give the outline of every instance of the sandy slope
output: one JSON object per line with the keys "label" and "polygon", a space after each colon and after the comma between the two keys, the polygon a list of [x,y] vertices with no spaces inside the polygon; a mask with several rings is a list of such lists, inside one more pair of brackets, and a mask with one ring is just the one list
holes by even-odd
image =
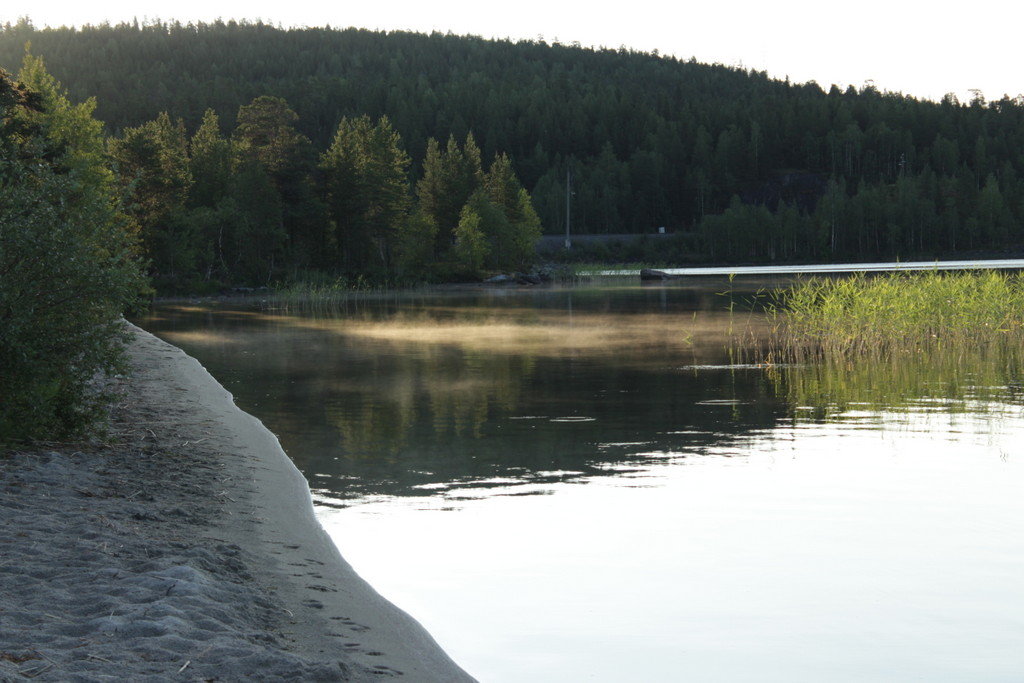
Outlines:
{"label": "sandy slope", "polygon": [[262,423],[236,407],[230,395],[192,357],[133,326],[130,351],[135,373],[125,385],[109,445],[0,454],[0,680],[338,680],[470,681],[417,622],[382,598],[350,569],[314,517],[307,484]]}

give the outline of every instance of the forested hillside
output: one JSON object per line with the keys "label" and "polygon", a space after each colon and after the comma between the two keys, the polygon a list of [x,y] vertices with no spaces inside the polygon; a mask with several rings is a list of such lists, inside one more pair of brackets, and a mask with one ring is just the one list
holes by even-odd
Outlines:
{"label": "forested hillside", "polygon": [[76,98],[97,97],[97,116],[118,136],[167,112],[172,123],[181,117],[186,135],[196,132],[208,108],[216,111],[223,131],[236,130],[239,109],[263,94],[279,97],[297,114],[293,127],[317,150],[328,149],[342,119],[387,117],[412,161],[405,169],[419,180],[430,139],[464,141],[471,132],[485,168],[501,153],[508,154],[548,233],[563,230],[566,169],[574,173],[573,231],[593,233],[651,232],[660,225],[681,234],[673,255],[694,260],[837,259],[1012,248],[1020,244],[1024,202],[1024,106],[1019,98],[993,102],[921,101],[868,88],[824,91],[815,84],[790,84],[759,73],[620,50],[598,50],[529,41],[515,43],[466,37],[326,28],[288,30],[246,23],[128,25],[36,30],[24,22],[0,30],[0,65],[16,70],[27,42]]}

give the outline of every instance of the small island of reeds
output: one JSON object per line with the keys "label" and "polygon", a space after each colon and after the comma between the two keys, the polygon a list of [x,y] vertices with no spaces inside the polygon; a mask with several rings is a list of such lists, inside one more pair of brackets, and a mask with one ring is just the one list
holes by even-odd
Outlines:
{"label": "small island of reeds", "polygon": [[819,352],[854,356],[888,354],[937,348],[1000,344],[1010,341],[1019,342],[1024,335],[1024,275],[982,270],[978,272],[951,272],[900,273],[872,276],[862,274],[836,279],[813,278],[799,283],[791,289],[778,291],[775,297],[782,335],[788,346],[815,347]]}
{"label": "small island of reeds", "polygon": [[880,408],[907,405],[923,400],[953,401],[962,407],[965,401],[1015,395],[1015,379],[1021,376],[1024,341],[1024,274],[1008,274],[996,271],[861,274],[839,278],[812,278],[772,293],[769,313],[775,323],[767,349],[759,346],[773,369],[770,374],[778,392],[787,396],[793,406],[823,418],[858,405]]}

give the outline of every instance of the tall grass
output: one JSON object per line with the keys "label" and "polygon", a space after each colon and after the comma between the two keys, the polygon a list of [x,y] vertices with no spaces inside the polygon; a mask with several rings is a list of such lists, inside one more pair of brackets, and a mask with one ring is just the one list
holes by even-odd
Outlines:
{"label": "tall grass", "polygon": [[329,315],[349,312],[363,300],[396,297],[404,293],[416,292],[423,289],[425,285],[400,287],[387,283],[375,283],[360,277],[354,279],[321,277],[292,282],[255,297],[261,307],[277,310],[318,315]]}
{"label": "tall grass", "polygon": [[940,348],[961,348],[1019,343],[1024,339],[1024,276],[993,271],[979,272],[934,272],[872,276],[860,275],[839,279],[811,279],[776,293],[775,312],[781,339],[788,348],[813,348],[831,356],[877,356]]}
{"label": "tall grass", "polygon": [[768,312],[774,323],[769,341],[746,346],[746,355],[758,354],[769,361],[768,375],[779,395],[786,396],[792,405],[819,417],[842,413],[854,406],[877,408],[913,405],[922,400],[937,400],[956,412],[969,402],[1006,401],[1016,403],[1021,400],[1020,382],[1024,374],[1024,275],[974,271],[906,273],[828,279],[814,278],[773,293]]}

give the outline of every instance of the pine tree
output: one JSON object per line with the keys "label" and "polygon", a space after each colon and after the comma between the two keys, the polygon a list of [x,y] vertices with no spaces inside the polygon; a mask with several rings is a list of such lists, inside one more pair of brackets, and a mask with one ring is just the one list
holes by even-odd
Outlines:
{"label": "pine tree", "polygon": [[437,274],[437,265],[434,258],[434,249],[437,227],[432,218],[422,211],[415,211],[400,225],[394,249],[397,276],[407,281],[429,281]]}
{"label": "pine tree", "polygon": [[449,137],[445,151],[441,152],[437,143],[432,138],[428,143],[423,176],[417,186],[420,208],[430,216],[438,226],[437,245],[438,256],[443,258],[454,242],[454,230],[461,219],[461,209],[477,189],[483,185],[484,177],[481,164],[480,152],[470,132],[461,148],[453,136]]}
{"label": "pine tree", "polygon": [[[484,179],[485,198],[479,192],[473,195],[470,202],[481,217],[484,234],[488,236],[490,247],[489,266],[498,269],[524,269],[533,261],[536,244],[541,234],[540,222],[529,196],[514,173],[511,161],[506,154],[498,154]],[[501,211],[503,220],[487,219],[489,208],[484,206],[484,198]]]}
{"label": "pine tree", "polygon": [[321,157],[320,168],[326,201],[347,266],[357,271],[378,270],[386,274],[391,266],[391,256],[400,228],[406,221],[410,201],[408,178],[409,157],[401,147],[401,138],[384,116],[375,125],[366,115],[353,120],[342,119],[330,148]]}
{"label": "pine tree", "polygon": [[281,209],[281,226],[288,239],[288,261],[295,270],[311,267],[330,267],[334,252],[326,215],[326,208],[318,199],[313,177],[315,165],[312,146],[308,138],[296,129],[297,115],[283,98],[261,95],[239,109],[234,137],[239,146],[238,153],[241,163],[256,163],[262,167],[272,181],[279,197],[278,205]]}
{"label": "pine tree", "polygon": [[199,128],[191,138],[189,144],[189,164],[193,180],[188,202],[191,207],[214,207],[228,195],[232,170],[234,151],[232,143],[221,134],[218,115],[211,109],[206,109]]}
{"label": "pine tree", "polygon": [[280,195],[276,190],[273,179],[262,165],[253,159],[240,159],[237,164],[231,185],[231,196],[223,207],[223,220],[228,221],[230,241],[225,244],[224,250],[229,260],[230,272],[245,282],[268,285],[283,267],[289,238],[284,225],[284,209]]}
{"label": "pine tree", "polygon": [[479,276],[490,250],[483,230],[481,217],[470,204],[466,204],[460,213],[460,220],[454,232],[454,238],[453,253],[456,265],[461,275],[475,278]]}
{"label": "pine tree", "polygon": [[151,260],[151,274],[160,279],[171,283],[194,271],[196,252],[196,234],[184,215],[187,197],[193,182],[188,160],[186,138],[182,120],[173,123],[167,113],[161,113],[157,118],[138,127],[126,129],[121,137],[111,141],[111,153],[118,167],[129,214],[138,224],[146,256]]}
{"label": "pine tree", "polygon": [[519,191],[523,188],[513,170],[511,161],[506,154],[502,153],[495,157],[484,179],[484,186],[490,199],[504,210],[510,220],[515,220],[519,202]]}
{"label": "pine tree", "polygon": [[43,134],[54,148],[63,150],[62,165],[71,173],[78,191],[110,195],[115,183],[114,175],[107,164],[102,123],[94,118],[97,102],[93,96],[78,104],[72,104],[63,87],[46,69],[42,58],[26,54],[18,78],[21,83],[40,98],[42,111],[22,114],[40,124]]}

